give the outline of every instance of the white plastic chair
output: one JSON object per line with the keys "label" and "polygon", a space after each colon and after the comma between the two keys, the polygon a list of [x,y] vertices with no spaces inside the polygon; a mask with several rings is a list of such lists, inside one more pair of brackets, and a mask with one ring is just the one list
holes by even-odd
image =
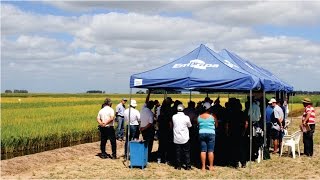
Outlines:
{"label": "white plastic chair", "polygon": [[297,144],[297,149],[299,157],[300,157],[300,152],[299,143],[301,138],[301,134],[302,134],[300,130],[298,131],[297,131],[290,135],[285,135],[282,140],[281,150],[280,153],[280,157],[282,154],[284,146],[288,146],[288,154],[290,154],[290,150],[292,151],[293,157],[294,159],[295,157],[296,146]]}
{"label": "white plastic chair", "polygon": [[287,127],[291,124],[291,120],[287,119],[285,121],[285,126],[283,127],[287,128],[289,128]]}

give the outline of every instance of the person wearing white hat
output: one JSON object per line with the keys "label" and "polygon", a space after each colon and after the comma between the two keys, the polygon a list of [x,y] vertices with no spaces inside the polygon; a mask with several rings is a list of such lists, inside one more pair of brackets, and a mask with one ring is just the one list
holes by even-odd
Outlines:
{"label": "person wearing white hat", "polygon": [[[130,107],[125,110],[124,113],[124,119],[126,124],[126,138],[127,136],[125,143],[125,157],[126,159],[127,151],[127,145],[128,141],[135,140],[139,139],[139,130],[140,112],[134,108],[138,107],[137,106],[137,104],[136,100],[132,99],[130,105]],[[130,127],[129,138],[128,137],[128,126]],[[129,115],[130,113],[130,117]]]}
{"label": "person wearing white hat", "polygon": [[172,119],[173,125],[174,142],[176,149],[176,169],[180,170],[181,168],[181,154],[186,164],[186,170],[190,170],[191,169],[190,160],[190,153],[189,132],[189,128],[192,126],[191,123],[189,116],[185,115],[183,111],[184,110],[184,106],[180,103],[177,107],[177,114],[173,115]]}
{"label": "person wearing white hat", "polygon": [[272,118],[272,122],[273,124],[277,124],[281,127],[279,129],[273,128],[272,129],[271,134],[273,141],[274,146],[274,150],[273,153],[277,153],[279,152],[279,148],[281,144],[280,145],[281,139],[281,134],[280,134],[283,129],[283,125],[284,113],[282,109],[277,103],[279,100],[277,101],[276,99],[272,98],[271,98],[269,102],[269,104],[271,103],[273,107],[273,112],[274,116]]}

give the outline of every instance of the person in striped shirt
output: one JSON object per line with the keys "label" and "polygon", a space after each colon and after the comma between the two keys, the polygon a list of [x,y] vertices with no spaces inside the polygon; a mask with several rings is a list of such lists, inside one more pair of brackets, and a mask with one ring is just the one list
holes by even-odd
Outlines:
{"label": "person in striped shirt", "polygon": [[307,124],[308,124],[311,130],[303,133],[304,152],[305,155],[309,156],[313,156],[313,136],[315,129],[315,110],[310,99],[308,98],[304,98],[302,101],[303,104],[305,108],[304,112],[302,116],[302,123],[306,125]]}

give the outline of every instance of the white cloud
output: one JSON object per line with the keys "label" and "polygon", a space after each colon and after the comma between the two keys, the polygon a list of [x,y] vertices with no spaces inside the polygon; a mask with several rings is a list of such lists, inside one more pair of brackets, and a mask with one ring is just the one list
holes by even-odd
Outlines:
{"label": "white cloud", "polygon": [[87,1],[83,2],[69,1],[51,1],[48,3],[60,8],[77,12],[89,12],[97,8],[111,10],[125,10],[129,12],[133,12],[149,14],[170,13],[173,15],[177,15],[187,12],[192,12],[191,15],[198,20],[209,22],[218,22],[225,25],[258,25],[262,23],[281,26],[292,25],[318,25],[320,22],[319,18],[320,14],[320,2],[316,1],[308,1],[304,2],[296,1],[282,1],[278,2],[274,1],[251,1],[247,2],[235,1],[174,1],[136,1],[132,2],[124,1],[107,1],[93,2]]}
{"label": "white cloud", "polygon": [[[295,14],[301,8],[297,2],[290,3],[262,2],[211,2],[201,3],[185,2],[182,7],[181,2],[153,2],[142,5],[138,2],[120,5],[116,2],[109,3],[103,2],[86,2],[52,1],[51,3],[63,8],[89,12],[87,8],[117,7],[127,9],[128,13],[115,12],[95,14],[85,14],[73,17],[68,17],[52,15],[41,15],[34,12],[25,12],[12,5],[2,3],[1,10],[2,39],[1,43],[2,87],[14,89],[19,83],[35,91],[67,92],[81,90],[80,92],[90,89],[99,89],[111,92],[127,92],[130,75],[157,67],[180,57],[197,47],[202,43],[217,51],[227,48],[273,72],[299,89],[304,87],[296,76],[302,77],[306,76],[304,71],[309,71],[316,82],[320,82],[320,44],[300,37],[276,36],[261,36],[247,25],[266,23],[281,24],[300,23],[298,25],[318,23],[318,19],[312,17],[319,15],[318,11],[299,14],[301,17]],[[182,12],[192,10],[193,18],[174,17],[158,15],[157,12]],[[319,84],[309,84],[309,90],[320,90]],[[318,3],[307,2],[303,7],[314,5],[308,8],[318,7]],[[69,40],[64,39],[64,35],[71,36]],[[152,10],[145,11],[141,9],[150,7]],[[54,33],[63,34],[63,36],[56,37]],[[156,3],[160,6],[152,9]],[[62,85],[62,79],[68,85]],[[291,76],[293,69],[295,75]],[[302,22],[308,17],[308,21]],[[37,78],[36,82],[32,78]]]}

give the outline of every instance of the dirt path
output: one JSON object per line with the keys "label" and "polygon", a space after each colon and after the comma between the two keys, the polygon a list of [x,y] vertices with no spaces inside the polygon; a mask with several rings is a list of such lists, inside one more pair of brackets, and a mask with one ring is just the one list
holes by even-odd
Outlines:
{"label": "dirt path", "polygon": [[[164,164],[151,163],[148,166],[147,171],[140,170],[130,171],[130,174],[127,174],[128,170],[126,162],[124,162],[122,157],[116,160],[106,159],[102,159],[96,155],[100,152],[99,147],[99,142],[89,143],[43,152],[35,154],[17,157],[7,160],[1,160],[1,179],[41,179],[45,178],[56,179],[76,179],[101,178],[105,179],[116,178],[145,178],[161,178],[172,177],[181,178],[180,173],[173,170],[175,169]],[[196,169],[188,173],[186,177],[208,178],[208,176],[199,176],[200,170]],[[119,156],[123,155],[123,150],[124,142],[117,141],[117,155]],[[320,108],[316,108],[318,119],[320,116]],[[109,141],[106,150],[111,153]],[[320,156],[318,152],[315,159],[319,162]],[[316,143],[315,148],[317,153],[320,146]],[[239,173],[246,174],[246,170],[239,170]],[[236,178],[239,176],[231,175],[226,178]],[[154,146],[154,151],[157,149],[158,143],[156,142]],[[300,117],[296,117],[293,121],[299,121]],[[319,169],[314,173],[320,174]],[[156,170],[159,168],[164,169],[163,171]],[[266,176],[266,178],[272,178],[272,176]],[[226,170],[219,170],[223,173]]]}

